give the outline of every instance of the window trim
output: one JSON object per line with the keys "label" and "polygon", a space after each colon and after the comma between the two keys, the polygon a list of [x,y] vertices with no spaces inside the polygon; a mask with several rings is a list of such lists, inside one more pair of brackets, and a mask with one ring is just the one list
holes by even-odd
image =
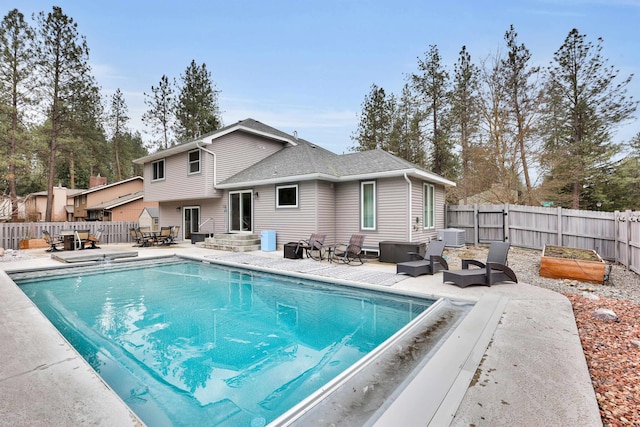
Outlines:
{"label": "window trim", "polygon": [[[276,208],[280,209],[299,208],[299,188],[298,184],[290,184],[284,185],[276,186]],[[282,189],[287,189],[290,188],[295,188],[295,205],[280,205],[280,195],[279,191]]]}
{"label": "window trim", "polygon": [[[360,184],[360,226],[361,230],[368,230],[368,231],[377,229],[377,185],[376,181],[362,181]],[[365,226],[365,187],[370,185],[372,186],[373,198],[372,214],[373,222],[373,226]]]}
{"label": "window trim", "polygon": [[435,206],[436,202],[435,191],[435,187],[433,184],[425,183],[423,185],[423,229],[428,230],[435,229],[436,217],[436,211]]}
{"label": "window trim", "polygon": [[[200,174],[202,169],[201,160],[201,156],[200,151],[202,150],[196,149],[195,150],[191,150],[187,152],[187,169],[188,175],[191,175]],[[194,153],[196,152],[198,153],[198,157],[197,161],[192,161],[190,157],[192,153]],[[198,171],[191,171],[191,168],[192,164],[196,164],[197,162],[198,167]]]}
{"label": "window trim", "polygon": [[[165,180],[166,172],[166,164],[165,159],[158,159],[158,160],[151,162],[151,181],[154,182],[161,181]],[[162,163],[162,177],[158,178],[154,177],[156,174],[156,165],[160,165],[158,164]]]}

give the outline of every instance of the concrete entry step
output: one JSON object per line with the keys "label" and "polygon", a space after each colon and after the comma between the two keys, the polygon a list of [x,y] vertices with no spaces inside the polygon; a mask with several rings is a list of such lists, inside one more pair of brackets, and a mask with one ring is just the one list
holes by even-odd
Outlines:
{"label": "concrete entry step", "polygon": [[201,247],[220,250],[236,252],[244,252],[260,250],[261,244],[261,239],[260,235],[252,234],[242,234],[222,233],[220,234],[214,234],[214,237],[205,238],[205,241],[196,243],[196,247]]}

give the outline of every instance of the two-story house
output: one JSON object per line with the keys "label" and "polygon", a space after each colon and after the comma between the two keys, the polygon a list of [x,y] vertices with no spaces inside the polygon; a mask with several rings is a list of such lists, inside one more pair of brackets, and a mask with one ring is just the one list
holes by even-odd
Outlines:
{"label": "two-story house", "polygon": [[225,233],[259,233],[264,230],[276,230],[277,245],[306,238],[313,232],[327,233],[326,243],[346,242],[353,233],[366,234],[365,247],[375,248],[381,240],[425,242],[437,235],[437,230],[444,227],[444,189],[454,183],[384,151],[376,150],[337,155],[314,144],[251,119],[246,119],[198,138],[136,160],[135,163],[144,165],[144,191],[146,200],[158,202],[161,225],[181,225],[181,238],[189,238],[192,232]]}

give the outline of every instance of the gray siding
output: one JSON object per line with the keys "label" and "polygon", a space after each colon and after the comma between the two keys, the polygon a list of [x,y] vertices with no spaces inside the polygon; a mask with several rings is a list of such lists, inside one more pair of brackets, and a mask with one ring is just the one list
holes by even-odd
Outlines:
{"label": "gray siding", "polygon": [[328,183],[312,181],[307,181],[290,184],[298,184],[299,199],[297,208],[276,208],[276,186],[272,185],[256,187],[252,189],[259,194],[259,198],[254,198],[254,232],[259,233],[264,230],[275,230],[277,245],[308,238],[312,232],[322,232],[328,234],[326,243],[331,243],[333,239],[333,219],[334,215],[333,202],[333,190]]}
{"label": "gray siding", "polygon": [[278,151],[284,147],[284,143],[263,138],[242,132],[234,132],[214,140],[208,149],[216,153],[218,170],[217,175],[218,182],[221,182],[230,177]]}
{"label": "gray siding", "polygon": [[[412,217],[411,221],[412,231],[412,241],[417,242],[428,242],[429,240],[437,237],[437,231],[444,228],[445,208],[444,204],[445,196],[445,188],[441,185],[433,184],[435,188],[435,229],[424,229],[424,184],[432,184],[427,182],[415,179],[412,179]],[[416,226],[415,217],[420,218],[420,223]]]}
{"label": "gray siding", "polygon": [[188,175],[188,154],[185,152],[165,158],[165,180],[152,182],[152,163],[145,163],[144,168],[144,188],[146,201],[169,201],[186,200],[211,197],[222,198],[224,192],[214,189],[214,177],[218,183],[241,171],[276,152],[283,148],[283,143],[251,135],[241,132],[235,132],[214,140],[212,144],[207,146],[207,150],[216,153],[215,165],[219,168],[215,172],[214,161],[214,156],[206,151],[201,150],[201,173]]}
{"label": "gray siding", "polygon": [[[336,197],[336,239],[341,242],[347,242],[352,234],[358,232],[366,235],[364,247],[377,249],[379,242],[388,240],[401,241],[425,242],[437,236],[437,230],[444,228],[444,186],[435,185],[436,197],[436,208],[435,229],[424,229],[423,208],[423,181],[412,179],[411,192],[411,213],[409,213],[408,194],[409,185],[402,177],[397,178],[381,179],[376,180],[377,201],[377,230],[360,230],[360,182],[346,183],[337,186]],[[415,220],[417,216],[421,222],[416,227]]]}
{"label": "gray siding", "polygon": [[146,163],[144,166],[144,181],[145,201],[160,201],[183,200],[192,199],[202,197],[211,197],[215,196],[213,184],[214,163],[212,155],[201,150],[201,172],[197,174],[188,174],[188,156],[187,152],[182,153],[169,157],[165,158],[165,180],[152,182],[152,163]]}
{"label": "gray siding", "polygon": [[203,224],[199,231],[213,233],[221,233],[225,232],[225,218],[224,207],[227,202],[219,199],[197,199],[195,200],[188,200],[169,202],[161,202],[159,205],[159,217],[160,226],[171,226],[180,225],[179,239],[183,240],[184,232],[182,220],[183,216],[182,209],[178,210],[177,207],[190,206],[200,206],[200,223]]}

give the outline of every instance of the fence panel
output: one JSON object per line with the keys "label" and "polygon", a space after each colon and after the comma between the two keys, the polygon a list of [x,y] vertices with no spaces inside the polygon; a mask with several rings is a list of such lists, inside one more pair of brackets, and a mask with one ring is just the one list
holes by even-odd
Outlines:
{"label": "fence panel", "polygon": [[93,235],[99,227],[103,229],[103,234],[101,238],[101,243],[107,244],[114,243],[131,243],[129,229],[130,228],[139,226],[137,222],[113,222],[86,221],[82,222],[36,222],[14,223],[0,223],[0,247],[7,249],[18,249],[20,240],[31,238],[43,238],[42,229],[46,230],[53,236],[59,235],[62,230],[89,230]]}
{"label": "fence panel", "polygon": [[533,249],[542,249],[546,244],[553,245],[559,245],[559,231],[558,210],[551,208],[509,205],[508,216],[508,240],[515,246],[523,247]]}
{"label": "fence panel", "polygon": [[628,266],[630,270],[640,274],[640,212],[625,211],[624,213],[618,213],[617,218],[617,251],[620,262]]}
{"label": "fence panel", "polygon": [[[447,207],[448,227],[463,229],[466,231],[466,243],[474,244],[483,243],[488,240],[502,240],[499,235],[500,226],[496,221],[497,216],[482,215],[482,213],[503,211],[506,213],[504,227],[506,239],[516,246],[541,250],[548,244],[595,250],[605,259],[618,261],[630,265],[619,257],[619,253],[626,253],[627,247],[620,244],[627,241],[618,229],[617,213],[573,210],[569,209],[514,205],[460,205]],[[632,252],[634,247],[630,246]]]}

